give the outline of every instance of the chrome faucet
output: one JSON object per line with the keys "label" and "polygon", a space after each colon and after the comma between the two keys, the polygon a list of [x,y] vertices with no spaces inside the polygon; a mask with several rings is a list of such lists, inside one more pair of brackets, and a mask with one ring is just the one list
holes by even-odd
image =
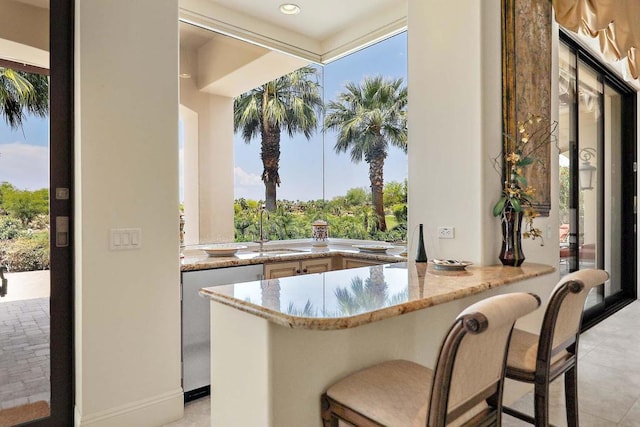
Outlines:
{"label": "chrome faucet", "polygon": [[263,252],[263,244],[269,241],[269,239],[265,238],[263,232],[263,216],[266,211],[267,219],[268,221],[269,217],[269,213],[265,208],[267,207],[263,203],[259,209],[259,239],[255,240],[254,242],[259,244],[259,248],[260,252]]}

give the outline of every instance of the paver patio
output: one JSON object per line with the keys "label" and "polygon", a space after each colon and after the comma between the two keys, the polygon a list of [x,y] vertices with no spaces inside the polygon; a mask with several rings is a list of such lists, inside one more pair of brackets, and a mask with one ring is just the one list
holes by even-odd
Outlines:
{"label": "paver patio", "polygon": [[49,271],[44,271],[8,274],[9,286],[7,297],[0,299],[0,410],[41,400],[50,401],[50,354],[49,345],[50,341],[49,284]]}

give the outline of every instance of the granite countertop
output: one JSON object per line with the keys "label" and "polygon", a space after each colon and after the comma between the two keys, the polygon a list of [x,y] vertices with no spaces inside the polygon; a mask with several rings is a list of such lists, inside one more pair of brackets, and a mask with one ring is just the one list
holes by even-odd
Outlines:
{"label": "granite countertop", "polygon": [[201,296],[258,316],[280,325],[292,328],[323,330],[334,330],[350,328],[470,296],[500,286],[551,273],[556,270],[553,266],[530,263],[526,263],[519,267],[491,266],[469,266],[463,271],[447,271],[435,270],[432,263],[427,264],[410,261],[277,279],[247,282],[233,285],[226,285],[200,289]]}
{"label": "granite countertop", "polygon": [[[294,243],[276,242],[264,246],[266,250],[261,253],[257,250],[257,244],[241,244],[249,247],[239,250],[234,256],[218,256],[210,257],[202,249],[205,245],[187,247],[183,252],[184,256],[181,260],[181,272],[228,267],[299,260],[321,258],[331,256],[346,256],[390,263],[404,261],[406,257],[399,255],[406,249],[402,246],[393,246],[393,248],[383,252],[375,253],[360,251],[353,247],[352,241],[341,241],[324,247],[313,247],[310,242]],[[365,242],[369,244],[376,244],[380,242]]]}

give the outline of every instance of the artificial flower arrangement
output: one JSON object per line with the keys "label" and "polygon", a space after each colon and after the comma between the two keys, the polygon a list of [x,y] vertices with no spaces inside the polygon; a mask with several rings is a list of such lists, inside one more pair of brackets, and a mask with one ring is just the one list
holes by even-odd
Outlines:
{"label": "artificial flower arrangement", "polygon": [[501,221],[507,221],[507,215],[511,212],[522,212],[525,223],[522,238],[541,239],[541,245],[544,244],[541,230],[533,226],[533,219],[540,215],[534,205],[536,189],[528,185],[524,172],[526,167],[541,161],[536,155],[540,148],[555,141],[555,134],[557,127],[557,122],[553,122],[551,129],[544,127],[543,117],[529,113],[526,120],[517,123],[518,134],[514,137],[510,135],[506,135],[502,154],[494,159],[494,168],[502,175],[502,164],[504,164],[504,175],[505,179],[500,197],[493,209],[493,216],[501,217]]}

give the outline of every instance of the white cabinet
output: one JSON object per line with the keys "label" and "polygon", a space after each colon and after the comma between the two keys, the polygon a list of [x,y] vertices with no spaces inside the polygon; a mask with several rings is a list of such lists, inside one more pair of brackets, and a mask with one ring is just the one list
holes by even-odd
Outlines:
{"label": "white cabinet", "polygon": [[342,268],[345,269],[364,267],[388,263],[385,261],[369,260],[360,258],[356,258],[344,257],[343,260]]}
{"label": "white cabinet", "polygon": [[332,261],[332,257],[322,257],[324,258],[310,259],[298,261],[293,261],[270,263],[264,265],[264,279],[275,279],[279,278],[305,274],[319,273],[331,271]]}
{"label": "white cabinet", "polygon": [[322,258],[305,260],[301,261],[301,270],[303,274],[321,273],[333,270],[332,269],[332,257],[325,257],[327,258]]}
{"label": "white cabinet", "polygon": [[262,279],[263,269],[263,264],[252,265],[184,272],[181,274],[182,282],[182,348],[183,374],[183,389],[187,400],[208,394],[210,381],[210,323],[209,319],[210,307],[210,300],[199,296],[199,288],[258,280]]}

